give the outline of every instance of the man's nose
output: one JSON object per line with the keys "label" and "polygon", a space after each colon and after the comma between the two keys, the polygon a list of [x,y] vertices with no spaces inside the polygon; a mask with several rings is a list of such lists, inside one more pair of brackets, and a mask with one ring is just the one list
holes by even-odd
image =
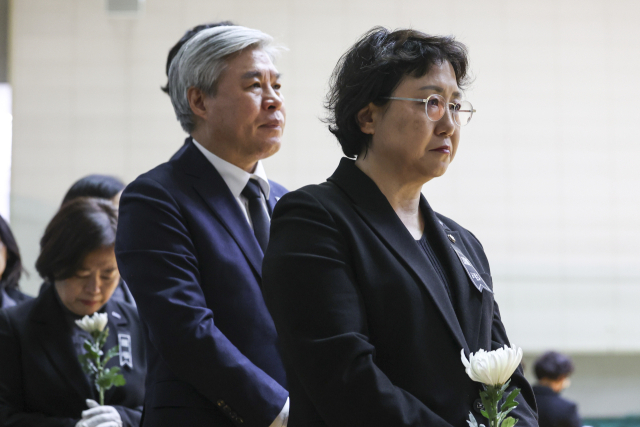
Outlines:
{"label": "man's nose", "polygon": [[263,108],[273,110],[279,110],[282,106],[284,102],[283,97],[270,86],[268,90],[264,92],[263,101]]}

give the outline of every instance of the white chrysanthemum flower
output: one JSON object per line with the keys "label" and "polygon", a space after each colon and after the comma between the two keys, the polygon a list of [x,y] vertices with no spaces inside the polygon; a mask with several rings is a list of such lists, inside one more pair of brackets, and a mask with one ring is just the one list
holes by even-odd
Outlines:
{"label": "white chrysanthemum flower", "polygon": [[108,322],[108,317],[107,313],[99,313],[95,312],[92,316],[85,316],[81,319],[75,321],[78,326],[85,331],[89,333],[96,332],[102,332],[105,328]]}
{"label": "white chrysanthemum flower", "polygon": [[520,363],[523,355],[522,349],[514,346],[510,347],[506,346],[493,351],[487,352],[481,349],[477,353],[469,355],[469,360],[465,357],[464,350],[461,351],[461,359],[467,374],[473,381],[480,382],[488,386],[500,387],[506,383],[512,375]]}

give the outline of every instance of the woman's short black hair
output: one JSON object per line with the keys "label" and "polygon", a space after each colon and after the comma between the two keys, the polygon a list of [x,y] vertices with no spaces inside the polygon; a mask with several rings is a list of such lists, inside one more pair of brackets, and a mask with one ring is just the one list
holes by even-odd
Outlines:
{"label": "woman's short black hair", "polygon": [[52,283],[56,280],[63,280],[73,276],[81,269],[85,258],[90,253],[101,248],[114,246],[115,242],[117,223],[117,212],[111,202],[103,199],[89,198],[78,198],[63,205],[48,225],[40,242],[41,251],[36,263],[36,268],[41,277]]}
{"label": "woman's short black hair", "polygon": [[64,197],[62,204],[64,204],[76,198],[83,197],[90,197],[104,199],[112,199],[125,188],[125,184],[119,179],[113,176],[95,174],[81,178],[72,185]]}
{"label": "woman's short black hair", "polygon": [[11,230],[7,222],[0,216],[0,240],[7,250],[7,257],[5,269],[0,278],[0,290],[8,287],[13,288],[17,288],[23,270],[19,248]]}
{"label": "woman's short black hair", "polygon": [[536,360],[534,367],[535,374],[538,380],[545,379],[556,380],[569,375],[574,371],[574,365],[569,357],[560,353],[554,351],[550,351],[545,353]]}
{"label": "woman's short black hair", "polygon": [[405,76],[421,77],[428,73],[433,65],[447,61],[452,65],[459,88],[463,90],[467,82],[468,57],[466,47],[452,37],[431,36],[416,30],[406,29],[391,31],[381,27],[375,27],[368,32],[349,49],[340,59],[333,72],[330,83],[330,88],[325,105],[329,112],[328,122],[330,132],[336,136],[346,157],[354,157],[366,151],[371,142],[371,136],[362,132],[356,116],[359,111],[372,102],[376,105],[384,105],[389,101],[383,98],[390,96]]}

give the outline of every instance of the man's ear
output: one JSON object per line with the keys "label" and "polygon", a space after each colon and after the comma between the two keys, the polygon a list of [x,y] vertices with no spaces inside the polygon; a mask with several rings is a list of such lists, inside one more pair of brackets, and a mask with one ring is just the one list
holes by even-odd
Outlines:
{"label": "man's ear", "polygon": [[206,95],[199,89],[195,87],[189,87],[187,91],[187,98],[191,109],[194,115],[203,119],[206,119],[206,108],[204,100]]}
{"label": "man's ear", "polygon": [[375,112],[378,108],[372,102],[367,105],[358,112],[356,117],[361,130],[363,133],[373,135],[375,132]]}

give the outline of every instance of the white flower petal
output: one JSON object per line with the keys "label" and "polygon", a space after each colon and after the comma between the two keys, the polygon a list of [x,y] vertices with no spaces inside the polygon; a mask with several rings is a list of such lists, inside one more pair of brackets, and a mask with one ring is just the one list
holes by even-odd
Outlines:
{"label": "white flower petal", "polygon": [[480,382],[486,385],[495,386],[501,386],[508,381],[520,363],[522,358],[522,349],[514,346],[510,348],[505,345],[504,347],[488,352],[481,349],[475,354],[471,353],[468,360],[466,358],[462,349],[461,354],[461,359],[467,374],[473,381]]}
{"label": "white flower petal", "polygon": [[74,321],[78,326],[85,331],[91,333],[97,331],[102,332],[105,328],[108,322],[108,315],[105,313],[94,313],[94,315],[90,317],[85,315],[82,319]]}
{"label": "white flower petal", "polygon": [[108,322],[108,317],[107,313],[95,313],[94,315],[94,319],[95,329],[99,331],[103,331],[105,328]]}
{"label": "white flower petal", "polygon": [[466,369],[468,369],[470,367],[470,363],[467,359],[464,352],[464,349],[461,349],[461,360]]}

